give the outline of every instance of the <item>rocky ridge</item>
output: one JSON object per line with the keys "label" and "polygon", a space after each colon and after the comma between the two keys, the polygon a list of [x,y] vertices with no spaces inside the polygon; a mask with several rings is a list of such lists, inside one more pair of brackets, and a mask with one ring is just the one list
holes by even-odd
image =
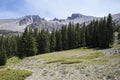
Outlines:
{"label": "rocky ridge", "polygon": [[[23,32],[25,28],[25,27],[29,26],[33,28],[37,28],[35,27],[40,28],[50,29],[55,28],[57,29],[62,28],[60,27],[64,24],[68,24],[70,22],[76,23],[80,23],[81,24],[85,22],[85,23],[89,23],[91,21],[96,19],[100,19],[102,17],[96,17],[83,15],[79,13],[75,13],[73,14],[66,19],[59,19],[55,18],[52,20],[45,20],[45,19],[40,17],[37,15],[28,15],[20,18],[14,19],[0,19],[0,30],[7,30],[14,31]],[[116,25],[120,25],[120,13],[116,14],[114,14],[112,15],[113,19],[114,22],[118,24]]]}

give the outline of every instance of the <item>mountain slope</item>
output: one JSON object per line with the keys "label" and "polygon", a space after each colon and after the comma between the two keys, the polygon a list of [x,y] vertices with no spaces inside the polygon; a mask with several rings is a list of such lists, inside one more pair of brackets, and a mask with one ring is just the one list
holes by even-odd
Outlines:
{"label": "mountain slope", "polygon": [[[25,27],[30,26],[28,27],[37,28],[35,27],[39,28],[43,28],[48,29],[50,30],[54,28],[58,29],[61,28],[62,24],[68,24],[70,22],[77,23],[81,23],[79,24],[86,22],[84,23],[89,23],[91,21],[95,19],[100,19],[101,17],[88,16],[77,13],[72,14],[70,17],[69,17],[66,19],[59,19],[55,18],[52,20],[48,20],[50,21],[43,19],[45,18],[41,18],[37,15],[30,15],[15,19],[0,19],[0,30],[16,31],[23,32],[25,28]],[[116,14],[112,15],[114,22],[118,24],[119,26],[120,24],[120,13],[118,14]]]}
{"label": "mountain slope", "polygon": [[77,23],[81,23],[88,22],[94,19],[99,19],[99,17],[87,16],[77,13],[73,14],[72,13],[71,17],[68,17],[67,20],[69,23],[71,21]]}
{"label": "mountain slope", "polygon": [[112,15],[114,22],[118,25],[120,25],[120,13]]}

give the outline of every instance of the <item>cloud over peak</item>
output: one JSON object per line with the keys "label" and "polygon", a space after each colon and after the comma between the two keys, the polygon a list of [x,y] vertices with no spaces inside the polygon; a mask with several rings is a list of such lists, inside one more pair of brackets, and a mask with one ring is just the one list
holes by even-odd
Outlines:
{"label": "cloud over peak", "polygon": [[88,15],[101,16],[107,15],[109,13],[119,13],[120,9],[120,4],[119,6],[120,1],[118,0],[91,0],[93,1],[87,0],[9,0],[5,1],[7,0],[2,0],[0,4],[0,18],[7,18],[14,17],[12,18],[19,17],[25,15],[29,15],[36,14],[42,16],[40,17],[44,17],[48,19],[51,19],[55,17],[60,18],[66,18],[67,16],[72,14],[73,13],[79,13]]}

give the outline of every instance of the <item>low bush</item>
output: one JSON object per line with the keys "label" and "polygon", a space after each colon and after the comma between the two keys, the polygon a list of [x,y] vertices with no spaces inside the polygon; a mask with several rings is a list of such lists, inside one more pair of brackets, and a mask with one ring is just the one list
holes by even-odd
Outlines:
{"label": "low bush", "polygon": [[32,74],[32,72],[25,70],[11,70],[10,69],[6,70],[0,71],[0,80],[24,80],[24,79]]}

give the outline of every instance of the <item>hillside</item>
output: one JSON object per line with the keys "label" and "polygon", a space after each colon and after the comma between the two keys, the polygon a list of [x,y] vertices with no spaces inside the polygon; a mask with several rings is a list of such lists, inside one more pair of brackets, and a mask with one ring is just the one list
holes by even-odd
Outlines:
{"label": "hillside", "polygon": [[[7,68],[12,69],[23,69],[28,70],[33,72],[33,74],[29,77],[25,79],[28,80],[109,80],[119,80],[120,78],[120,54],[109,54],[109,48],[108,50],[99,50],[83,48],[80,48],[76,49],[64,51],[49,53],[36,56],[26,58],[17,63],[7,67]],[[113,49],[110,50],[114,51]],[[106,52],[107,51],[107,54]]]}

